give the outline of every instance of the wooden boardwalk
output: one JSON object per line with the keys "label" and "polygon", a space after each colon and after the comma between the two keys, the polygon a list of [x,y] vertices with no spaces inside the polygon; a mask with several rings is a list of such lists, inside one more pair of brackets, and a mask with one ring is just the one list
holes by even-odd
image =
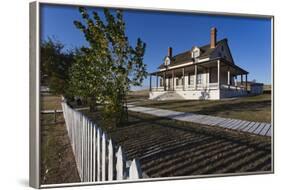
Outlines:
{"label": "wooden boardwalk", "polygon": [[246,132],[258,135],[271,137],[271,128],[272,128],[270,123],[258,122],[254,122],[236,119],[225,118],[213,116],[206,115],[196,114],[185,112],[181,112],[162,109],[146,107],[136,106],[132,105],[128,105],[128,109],[131,111],[139,112],[147,114],[149,114],[161,117],[166,117],[172,119],[183,121],[191,122],[201,124],[212,126],[217,126],[228,129],[235,130],[242,132]]}

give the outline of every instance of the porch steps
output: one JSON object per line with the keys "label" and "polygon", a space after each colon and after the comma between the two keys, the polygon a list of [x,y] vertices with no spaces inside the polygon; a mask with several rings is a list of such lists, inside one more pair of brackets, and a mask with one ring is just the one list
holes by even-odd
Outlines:
{"label": "porch steps", "polygon": [[167,92],[155,98],[155,100],[181,100],[181,99],[183,100],[184,98],[176,92],[174,91],[167,91]]}

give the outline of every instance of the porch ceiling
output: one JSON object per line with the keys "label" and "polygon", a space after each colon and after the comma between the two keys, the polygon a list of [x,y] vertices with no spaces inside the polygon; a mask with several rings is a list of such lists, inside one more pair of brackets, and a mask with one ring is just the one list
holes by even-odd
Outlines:
{"label": "porch ceiling", "polygon": [[166,75],[166,77],[172,76],[173,71],[174,72],[174,76],[182,76],[183,70],[184,68],[184,72],[186,76],[189,73],[194,73],[195,69],[195,65],[197,65],[197,72],[200,73],[205,72],[209,69],[213,68],[217,68],[217,61],[220,60],[220,65],[221,71],[225,71],[229,70],[232,75],[240,75],[247,74],[249,73],[238,66],[233,64],[226,60],[222,59],[216,59],[212,60],[208,60],[210,61],[203,62],[187,65],[181,67],[164,70],[151,73],[151,75],[158,76],[164,76],[164,72]]}

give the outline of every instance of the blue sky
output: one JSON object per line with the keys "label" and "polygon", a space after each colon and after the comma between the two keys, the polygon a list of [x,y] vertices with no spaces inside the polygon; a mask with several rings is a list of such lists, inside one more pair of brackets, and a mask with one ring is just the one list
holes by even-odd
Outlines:
{"label": "blue sky", "polygon": [[[217,16],[194,14],[151,11],[124,10],[124,17],[126,24],[126,32],[129,38],[131,44],[135,44],[139,36],[147,45],[144,61],[147,64],[148,72],[156,71],[158,66],[162,63],[164,57],[167,53],[167,49],[170,45],[173,49],[173,55],[189,50],[194,46],[199,46],[209,44],[210,38],[210,27],[216,27],[218,31],[217,40],[228,38],[228,43],[230,47],[235,63],[249,72],[248,81],[255,79],[259,82],[262,82],[267,84],[271,83],[271,23],[269,19],[223,16]],[[41,10],[41,38],[54,37],[65,45],[65,49],[71,49],[87,44],[82,33],[74,27],[73,20],[82,20],[77,7],[52,5],[44,5]],[[142,88],[148,88],[148,79],[146,79]],[[101,9],[93,8],[101,13]]]}

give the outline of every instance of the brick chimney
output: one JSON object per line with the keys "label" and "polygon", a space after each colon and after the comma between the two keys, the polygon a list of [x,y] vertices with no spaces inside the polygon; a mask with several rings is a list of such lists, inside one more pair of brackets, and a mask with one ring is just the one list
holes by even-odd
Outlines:
{"label": "brick chimney", "polygon": [[171,58],[172,56],[172,47],[168,47],[168,55],[167,56]]}
{"label": "brick chimney", "polygon": [[212,27],[211,30],[210,39],[211,37],[210,42],[210,48],[215,48],[216,46],[217,31],[218,30],[214,27]]}

